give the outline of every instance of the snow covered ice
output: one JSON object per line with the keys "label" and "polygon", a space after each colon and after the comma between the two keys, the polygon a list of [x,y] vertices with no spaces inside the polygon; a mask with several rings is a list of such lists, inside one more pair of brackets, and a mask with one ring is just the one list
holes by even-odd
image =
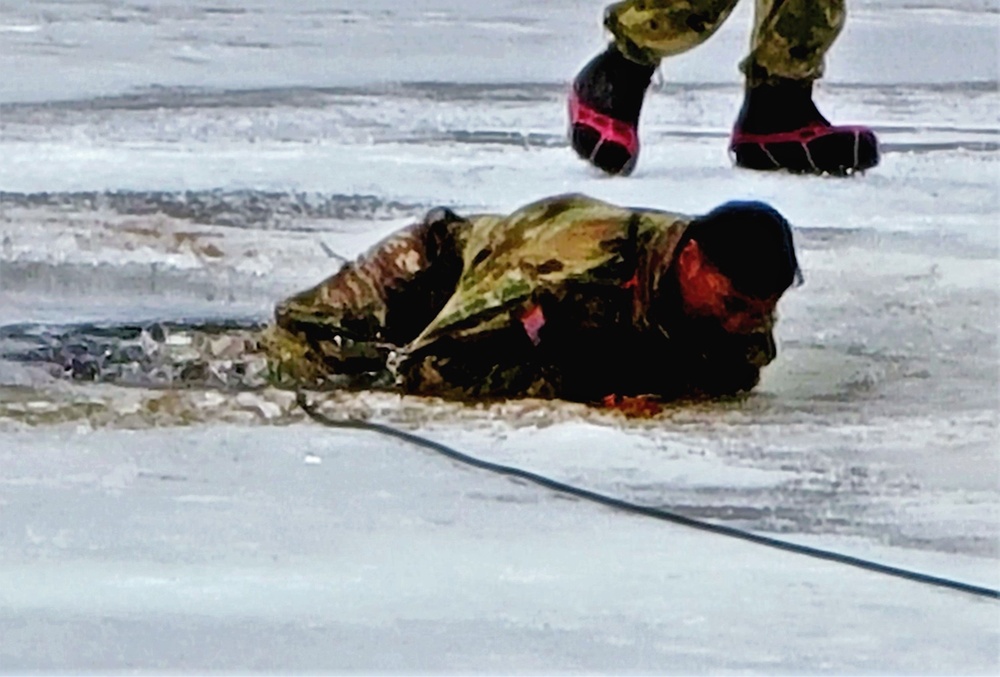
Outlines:
{"label": "snow covered ice", "polygon": [[[576,159],[565,143],[565,83],[601,45],[601,1],[258,1],[0,0],[0,354],[16,353],[26,332],[84,323],[266,319],[275,301],[324,277],[347,258],[440,203],[465,211],[508,211],[542,196],[577,190],[611,201],[701,213],[728,199],[762,199],[775,205],[794,225],[806,282],[781,300],[778,356],[755,393],[743,401],[677,406],[648,421],[576,405],[527,401],[470,407],[372,392],[336,395],[328,406],[419,432],[470,452],[637,502],[995,588],[1000,586],[998,275],[1000,188],[999,12],[993,0],[863,0],[849,3],[848,27],[832,51],[816,99],[829,118],[874,125],[884,146],[882,165],[848,181],[733,170],[726,156],[726,138],[741,99],[738,71],[753,8],[746,1],[705,47],[667,63],[642,120],[643,155],[633,178],[608,180]],[[69,381],[33,364],[0,359],[0,671],[207,671],[996,674],[1000,669],[1000,610],[996,603],[775,552],[602,509],[458,466],[393,440],[320,428],[306,420],[289,394],[131,388]]]}

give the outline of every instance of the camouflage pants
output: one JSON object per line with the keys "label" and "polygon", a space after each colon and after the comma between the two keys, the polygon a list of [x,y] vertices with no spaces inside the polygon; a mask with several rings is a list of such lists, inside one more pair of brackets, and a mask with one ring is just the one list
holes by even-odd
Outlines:
{"label": "camouflage pants", "polygon": [[[749,54],[740,65],[750,85],[778,79],[813,80],[822,76],[824,56],[844,25],[846,0],[756,0],[755,18]],[[606,7],[605,25],[612,34],[619,49],[634,61],[655,65],[663,58],[684,52],[704,42],[716,31],[731,13],[738,0],[627,0]]]}

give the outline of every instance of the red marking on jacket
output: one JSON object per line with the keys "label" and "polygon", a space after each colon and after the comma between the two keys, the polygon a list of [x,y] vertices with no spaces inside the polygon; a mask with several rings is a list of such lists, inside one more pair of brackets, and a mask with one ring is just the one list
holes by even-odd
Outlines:
{"label": "red marking on jacket", "polygon": [[531,305],[520,315],[519,319],[527,335],[533,344],[537,346],[540,342],[539,332],[546,322],[541,306],[537,305]]}

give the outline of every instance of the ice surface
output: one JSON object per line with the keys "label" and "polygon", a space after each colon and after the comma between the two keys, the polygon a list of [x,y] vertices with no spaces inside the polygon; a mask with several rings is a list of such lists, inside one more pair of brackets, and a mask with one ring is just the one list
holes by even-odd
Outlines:
{"label": "ice surface", "polygon": [[[669,62],[643,113],[643,159],[629,180],[607,180],[576,160],[564,141],[566,81],[600,45],[600,2],[372,2],[228,0],[181,2],[0,0],[0,326],[218,318],[265,319],[276,299],[319,280],[381,237],[440,203],[462,211],[509,210],[544,195],[577,190],[620,203],[702,212],[729,198],[771,201],[793,221],[806,283],[781,301],[778,357],[753,396],[734,402],[680,404],[647,421],[576,405],[530,401],[471,406],[368,392],[335,395],[328,411],[389,422],[484,456],[645,504],[994,587],[1000,586],[998,276],[1000,190],[997,7],[991,0],[868,0],[850,3],[849,24],[832,52],[817,98],[830,118],[874,124],[883,142],[884,162],[864,176],[841,180],[747,173],[730,167],[724,145],[740,99],[738,72],[752,4],[747,1],[704,48]],[[0,671],[225,671],[736,673],[997,673],[1000,669],[1000,616],[997,605],[630,517],[463,468],[388,439],[321,429],[305,421],[288,393],[139,389],[68,381],[38,366],[0,361]],[[0,353],[21,348],[0,338]]]}
{"label": "ice surface", "polygon": [[[347,0],[163,0],[153,3],[137,0],[92,0],[84,3],[53,0],[7,0],[0,21],[0,101],[76,99],[153,86],[189,86],[236,89],[295,86],[318,87],[407,81],[564,83],[602,40],[602,2],[586,0],[459,2],[455,0],[369,1],[362,6]],[[998,67],[997,10],[994,0],[866,0],[849,4],[850,19],[831,55],[827,73],[831,81],[869,84],[995,82]],[[741,3],[727,23],[698,51],[675,58],[664,70],[669,81],[691,83],[737,82],[737,64],[748,44],[752,3]]]}
{"label": "ice surface", "polygon": [[[990,673],[995,662],[996,604],[769,551],[603,510],[488,476],[357,433],[317,433],[316,429],[213,426],[171,432],[45,431],[14,437],[2,452],[8,496],[18,497],[4,507],[5,522],[24,526],[3,532],[0,597],[4,666],[16,670],[41,665],[60,670],[186,670],[402,672],[813,673]],[[555,430],[538,440],[557,448],[610,440],[610,433],[587,429],[563,439]],[[922,563],[966,573],[965,557],[952,554]],[[303,463],[308,453],[324,459],[320,466]],[[522,436],[517,446],[540,448]]]}

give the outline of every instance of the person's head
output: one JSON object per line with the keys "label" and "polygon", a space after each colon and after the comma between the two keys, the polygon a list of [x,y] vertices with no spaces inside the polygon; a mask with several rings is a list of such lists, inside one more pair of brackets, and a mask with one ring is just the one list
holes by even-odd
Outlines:
{"label": "person's head", "polygon": [[674,267],[682,311],[686,316],[714,322],[728,334],[743,334],[769,328],[778,299],[800,276],[790,225],[777,211],[762,202],[730,202],[691,222],[678,245],[674,261]]}

